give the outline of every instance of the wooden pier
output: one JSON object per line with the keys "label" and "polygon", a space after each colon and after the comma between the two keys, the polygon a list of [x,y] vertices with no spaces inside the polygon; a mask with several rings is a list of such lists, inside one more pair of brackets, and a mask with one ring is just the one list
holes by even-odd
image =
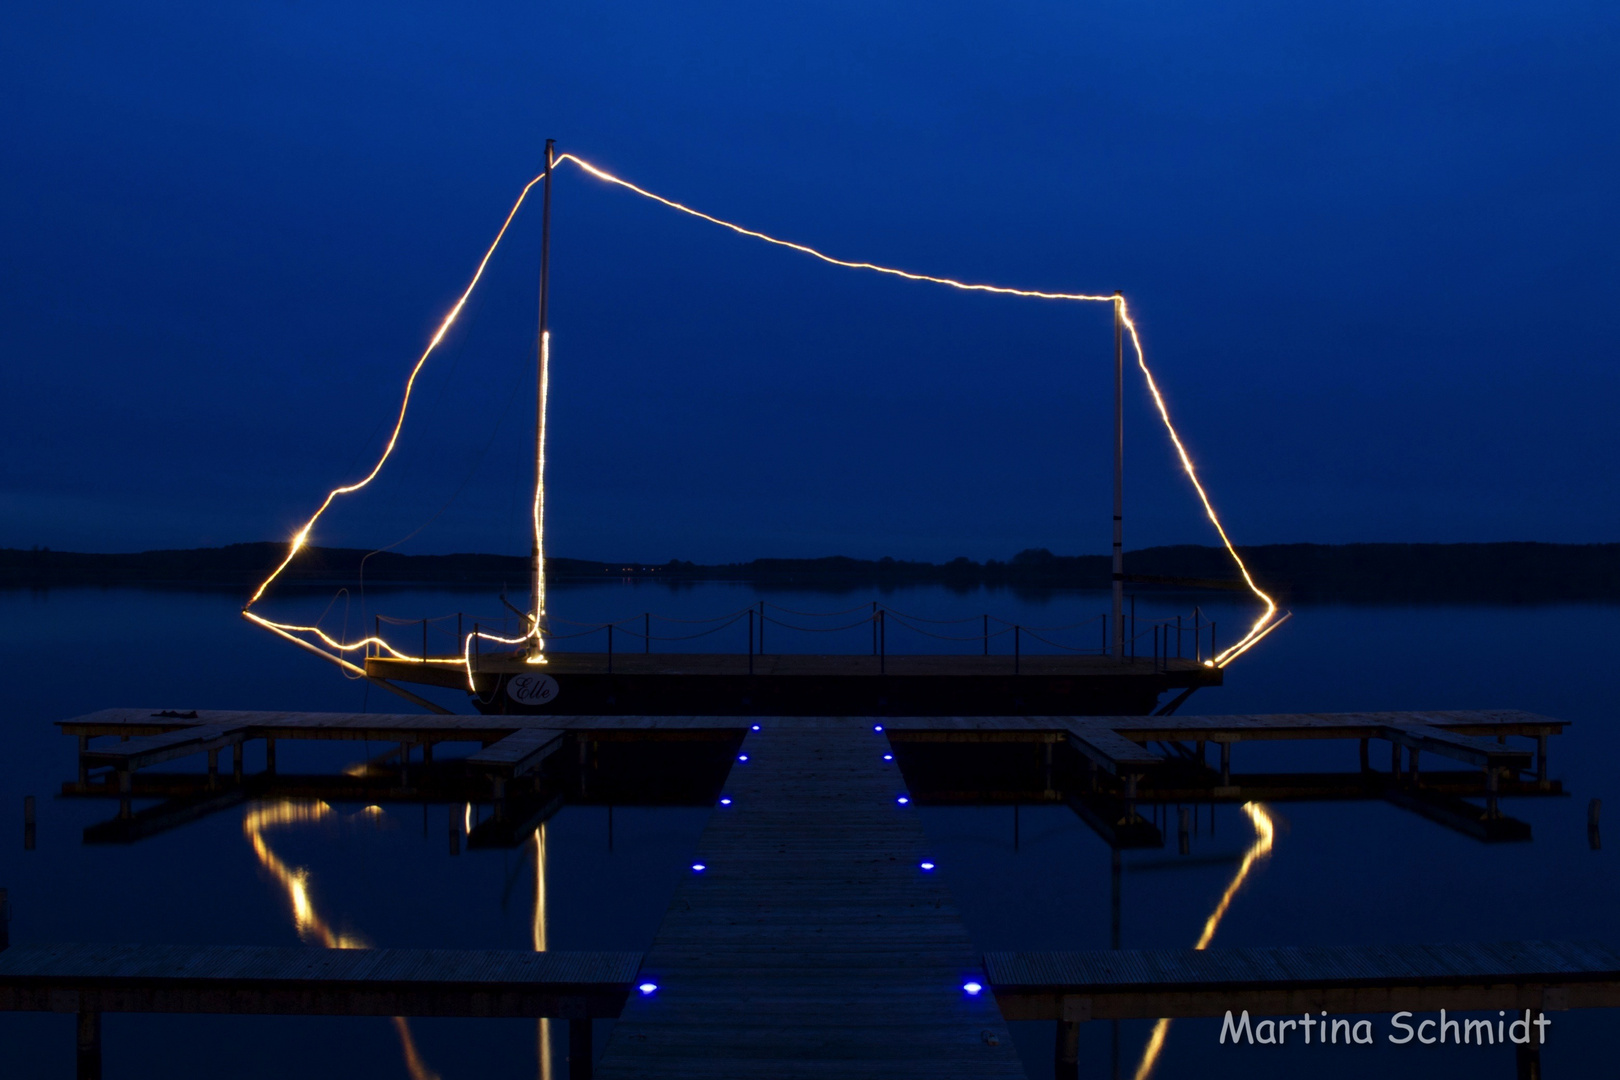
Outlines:
{"label": "wooden pier", "polygon": [[[1164,693],[1222,685],[1223,669],[1182,657],[1035,656],[722,654],[552,653],[543,668],[528,664],[519,655],[482,656],[475,665],[473,703],[483,712],[498,714],[775,716],[1141,715],[1153,712]],[[459,665],[373,657],[365,660],[366,673],[374,678],[468,691],[468,673]],[[523,689],[542,674],[553,681],[542,703]]]}
{"label": "wooden pier", "polygon": [[[1080,1075],[1076,1052],[1079,1024],[1099,1020],[1214,1017],[1253,1012],[1254,1018],[1303,1016],[1341,1018],[1348,1014],[1482,1010],[1505,1010],[1516,1021],[1526,1009],[1539,1017],[1545,1011],[1620,1006],[1620,951],[1592,942],[1510,942],[1487,944],[1393,945],[1343,947],[987,953],[984,959],[989,982],[1007,1019],[1056,1021],[1057,1075],[1062,1080]],[[1539,1077],[1540,1029],[1527,1024],[1524,1042],[1515,1044],[1520,1077]],[[1491,1045],[1504,1041],[1491,1030]]]}
{"label": "wooden pier", "polygon": [[138,945],[33,945],[0,949],[0,1010],[77,1013],[77,1080],[100,1080],[102,1069],[101,1015],[108,1012],[360,1016],[520,1018],[555,1017],[570,1021],[570,1080],[589,1080],[592,1020],[618,1016],[636,980],[640,953],[545,952]]}
{"label": "wooden pier", "polygon": [[[1381,799],[1484,841],[1528,840],[1529,826],[1501,813],[1502,797],[1563,793],[1549,772],[1548,743],[1566,724],[1522,711],[1494,711],[1141,717],[962,716],[837,718],[820,721],[861,731],[883,723],[916,799],[925,803],[1065,802],[1115,848],[1162,846],[1162,829],[1139,813],[1146,806],[1260,799]],[[120,824],[108,823],[90,840],[136,839],[242,799],[292,793],[325,797],[493,802],[496,812],[475,843],[513,843],[565,802],[633,801],[655,792],[654,801],[711,806],[751,718],[704,716],[471,716],[111,709],[60,723],[63,731],[80,739],[80,775],[63,794],[120,798]],[[366,741],[391,746],[397,784],[380,778],[277,778],[274,747],[287,739]],[[1357,744],[1353,771],[1308,774],[1246,774],[1233,772],[1233,757],[1243,742],[1325,739]],[[207,775],[141,772],[189,756],[207,757]],[[245,747],[263,741],[266,769],[252,777],[244,773]],[[469,757],[434,761],[439,743],[476,743]],[[165,807],[134,811],[135,798],[169,798]],[[1373,742],[1389,746],[1388,769],[1379,768]],[[1440,770],[1422,765],[1437,759],[1463,767]],[[221,770],[220,755],[231,752],[229,780]]]}
{"label": "wooden pier", "polygon": [[[1301,798],[1453,799],[1483,840],[1504,827],[1499,798],[1561,793],[1548,771],[1547,741],[1566,725],[1534,714],[1505,711],[1177,717],[1105,716],[794,717],[332,714],[115,709],[61,722],[80,742],[80,776],[63,793],[121,800],[121,818],[98,828],[134,828],[131,800],[169,793],[176,822],[249,798],[332,783],[377,798],[478,800],[494,809],[481,834],[488,843],[520,843],[563,804],[636,798],[712,806],[714,810],[640,969],[621,955],[609,976],[557,990],[559,967],[503,976],[505,960],[424,953],[367,967],[366,953],[293,950],[325,968],[324,989],[296,986],[298,959],[270,951],[252,955],[64,952],[62,959],[16,951],[0,965],[0,1005],[81,1012],[187,1001],[198,1011],[300,1011],[299,1002],[357,1014],[568,1016],[575,1076],[587,1075],[590,1017],[619,1016],[596,1070],[604,1077],[1020,1077],[1006,1019],[1057,1020],[1060,1068],[1073,1077],[1077,1024],[1092,1018],[1207,1015],[1217,1001],[1260,1010],[1421,1008],[1557,1008],[1616,1004],[1616,957],[1591,946],[1429,947],[1424,950],[1236,950],[1189,953],[977,954],[933,863],[916,806],[936,802],[1065,802],[1115,848],[1164,843],[1157,812],[1172,799],[1231,801],[1261,789]],[[1245,741],[1340,739],[1356,748],[1344,773],[1261,776],[1232,772],[1233,749]],[[273,746],[288,739],[367,741],[393,746],[390,759],[341,778],[279,776]],[[84,982],[96,956],[113,979],[171,975],[214,980],[177,993]],[[536,985],[500,992],[477,986],[472,972]],[[247,774],[243,748],[262,741],[266,768]],[[207,771],[155,772],[186,757],[207,759]],[[413,969],[451,989],[399,985]],[[1373,741],[1389,746],[1391,769],[1376,769]],[[440,743],[473,744],[461,757],[433,751]],[[432,1004],[440,990],[478,1003]],[[239,984],[248,1004],[219,1010]],[[39,980],[51,969],[63,975],[54,992]],[[1461,769],[1419,769],[1437,757]]]}
{"label": "wooden pier", "polygon": [[932,872],[928,845],[898,769],[884,758],[890,744],[868,724],[776,720],[746,739],[725,790],[730,803],[717,808],[698,844],[693,871],[680,885],[643,965],[643,975],[662,987],[656,994],[630,1001],[614,1030],[597,1073],[604,1078],[697,1078],[842,1077],[1022,1078],[1023,1071],[966,931],[943,883]]}

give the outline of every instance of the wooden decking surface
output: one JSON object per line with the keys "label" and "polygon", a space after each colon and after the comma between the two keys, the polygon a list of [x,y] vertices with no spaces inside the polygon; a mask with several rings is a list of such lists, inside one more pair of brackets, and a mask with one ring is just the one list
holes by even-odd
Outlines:
{"label": "wooden decking surface", "polygon": [[1340,1013],[1442,1009],[1610,1007],[1620,1005],[1620,952],[1597,942],[1524,942],[1326,947],[987,953],[985,959],[988,980],[1009,1018],[1070,1020],[1213,1016],[1247,1008],[1265,1015],[1323,1009]]}
{"label": "wooden decking surface", "polygon": [[656,993],[629,1001],[597,1069],[601,1078],[833,1078],[926,1077],[1023,1078],[1019,1060],[989,990],[970,998],[962,986],[980,964],[942,880],[919,868],[929,849],[914,808],[896,801],[905,791],[898,769],[881,759],[889,744],[867,724],[774,721],[746,738],[725,790],[732,803],[715,809],[694,857],[707,868],[683,879],[642,967],[643,977],[659,984]]}
{"label": "wooden decking surface", "polygon": [[561,1016],[581,1018],[616,1016],[636,977],[641,954],[620,952],[549,952],[229,946],[56,944],[15,946],[0,952],[0,1010],[23,1010],[509,1017]]}

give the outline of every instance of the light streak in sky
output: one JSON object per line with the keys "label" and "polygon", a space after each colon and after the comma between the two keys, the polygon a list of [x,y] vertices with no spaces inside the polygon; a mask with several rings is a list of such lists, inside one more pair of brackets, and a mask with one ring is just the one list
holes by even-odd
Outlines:
{"label": "light streak in sky", "polygon": [[[336,814],[327,803],[283,800],[273,804],[253,806],[244,814],[243,829],[261,863],[287,892],[299,938],[307,942],[313,940],[327,948],[364,949],[370,947],[363,939],[336,931],[319,914],[310,895],[307,869],[291,868],[276,855],[264,837],[266,828],[291,824],[317,824]],[[411,1080],[442,1080],[419,1054],[406,1017],[392,1017]],[[364,812],[369,816],[382,814],[380,807],[370,806]]]}
{"label": "light streak in sky", "polygon": [[[1199,938],[1193,947],[1196,951],[1206,949],[1227,912],[1235,895],[1257,862],[1270,854],[1274,844],[1275,824],[1263,804],[1247,802],[1242,808],[1250,817],[1256,832],[1256,836],[1216,906],[1206,921]],[[1133,1080],[1148,1080],[1162,1050],[1170,1023],[1169,1018],[1160,1018],[1155,1025]]]}
{"label": "light streak in sky", "polygon": [[[1248,589],[1261,602],[1264,609],[1242,638],[1206,662],[1208,666],[1223,667],[1246,652],[1279,625],[1276,602],[1258,586],[1228,534],[1169,413],[1168,405],[1147,363],[1140,332],[1123,296],[1024,289],[971,282],[834,257],[810,246],[786,240],[716,217],[638,186],[570,153],[563,153],[552,166],[571,162],[589,175],[680,212],[744,236],[810,256],[828,264],[966,291],[1045,300],[1115,304],[1157,411],[1189,482]],[[413,367],[391,437],[373,469],[360,481],[331,490],[315,513],[295,535],[281,564],[262,582],[242,610],[245,616],[284,635],[315,632],[328,647],[348,652],[374,644],[399,660],[412,660],[377,638],[365,638],[350,645],[340,645],[319,629],[278,624],[252,615],[249,611],[308,541],[312,528],[336,497],[364,488],[378,474],[397,443],[417,376],[461,311],[530,190],[546,176],[543,172],[523,188],[472,278]],[[474,636],[506,645],[532,642],[529,663],[544,663],[542,617],[544,613],[543,536],[543,444],[537,448],[538,464],[533,514],[535,542],[541,567],[530,625],[522,638],[509,639],[487,634],[467,635],[460,658],[435,659],[430,662],[464,664],[470,688],[475,689],[469,656]],[[541,341],[540,401],[543,415],[549,359],[549,332]]]}

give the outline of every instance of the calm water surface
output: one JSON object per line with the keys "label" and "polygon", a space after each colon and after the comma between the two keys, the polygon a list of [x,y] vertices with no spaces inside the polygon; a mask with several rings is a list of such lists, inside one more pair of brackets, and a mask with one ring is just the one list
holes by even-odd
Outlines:
{"label": "calm water surface", "polygon": [[[0,873],[13,898],[12,940],[476,947],[646,949],[708,810],[616,810],[611,853],[604,809],[570,806],[547,824],[542,861],[535,848],[448,855],[446,818],[463,807],[272,804],[235,808],[131,846],[83,846],[80,831],[116,811],[110,803],[52,797],[75,772],[74,747],[50,722],[107,706],[394,711],[398,701],[242,623],[235,594],[75,589],[0,593],[5,675],[0,726]],[[1514,707],[1574,722],[1552,745],[1552,771],[1570,793],[1564,798],[1506,800],[1505,811],[1533,825],[1533,843],[1486,846],[1381,802],[1272,804],[1275,843],[1243,879],[1215,933],[1214,946],[1587,938],[1619,943],[1614,853],[1589,847],[1585,813],[1592,797],[1614,808],[1618,754],[1610,673],[1620,609],[1600,606],[1309,608],[1229,671],[1227,687],[1199,692],[1183,713]],[[193,1077],[523,1077],[547,1075],[540,1045],[549,1038],[533,1022],[133,1016],[109,1015],[104,1034],[108,1080]],[[980,949],[1108,947],[1110,853],[1067,809],[1023,808],[1016,851],[1009,808],[927,808],[922,815],[939,861]],[[1220,1077],[1464,1077],[1512,1075],[1509,1048],[1386,1046],[1380,1018],[1378,1047],[1221,1048],[1215,1021],[1173,1023],[1152,1075],[1163,1078]],[[1172,849],[1125,854],[1122,928],[1125,947],[1188,947],[1196,941],[1256,838],[1256,826],[1239,807],[1220,807],[1183,864]],[[628,583],[556,589],[552,612],[584,623],[651,612],[692,619],[741,609],[763,595],[748,587],[714,583],[679,589]],[[1100,594],[1037,595],[928,587],[883,593],[884,603],[926,620],[993,614],[1034,627],[1081,622],[1106,606]],[[278,614],[316,615],[357,630],[378,612],[405,617],[502,611],[491,595],[401,590],[328,605],[329,595],[283,602]],[[0,1014],[0,1076],[63,1077],[72,1069],[73,1019],[66,1015]],[[1613,1076],[1612,1013],[1556,1013],[1544,1057],[1549,1078]],[[1239,745],[1235,769],[1355,769],[1353,743]],[[384,746],[287,743],[280,748],[281,771],[334,771]],[[867,627],[816,635],[771,627],[770,651],[859,651],[870,646]],[[785,608],[825,612],[864,604],[875,594],[768,592],[764,598]],[[1021,1023],[1014,1031],[1031,1077],[1050,1075],[1052,1026]],[[1109,1075],[1110,1025],[1082,1029],[1083,1076]],[[980,645],[924,637],[890,623],[890,651],[977,651]],[[1152,1024],[1121,1025],[1121,1076],[1135,1076]],[[22,851],[21,801],[40,797],[37,850]],[[1203,606],[1232,641],[1248,609],[1220,602]],[[742,649],[747,633],[740,623],[683,648]],[[1142,618],[1188,609],[1187,602],[1139,600]],[[975,622],[919,625],[948,636],[979,633]],[[1089,646],[1095,625],[1047,636]],[[294,919],[295,894],[309,905],[301,927]]]}

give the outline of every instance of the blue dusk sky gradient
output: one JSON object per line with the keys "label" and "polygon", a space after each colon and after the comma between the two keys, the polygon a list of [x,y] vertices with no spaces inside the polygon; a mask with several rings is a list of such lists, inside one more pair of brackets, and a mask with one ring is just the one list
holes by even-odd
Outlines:
{"label": "blue dusk sky gradient", "polygon": [[[0,545],[115,551],[286,538],[331,487],[370,468],[409,367],[542,156],[543,139],[706,211],[843,256],[1010,286],[1127,293],[1184,434],[1237,541],[1617,540],[1617,229],[1620,219],[1620,8],[1601,2],[1130,3],[370,3],[282,2],[11,5],[1,17],[0,260]],[[1004,558],[1027,545],[1101,554],[1108,546],[1112,335],[1108,307],[985,297],[847,271],[744,240],[565,170],[554,191],[550,552],[581,557],[714,560],[821,555]],[[327,515],[315,542],[375,548],[416,532],[402,551],[525,551],[539,227],[538,202],[523,212],[458,327],[429,366],[397,456],[375,486]],[[1127,546],[1213,541],[1135,374],[1128,379]]]}

